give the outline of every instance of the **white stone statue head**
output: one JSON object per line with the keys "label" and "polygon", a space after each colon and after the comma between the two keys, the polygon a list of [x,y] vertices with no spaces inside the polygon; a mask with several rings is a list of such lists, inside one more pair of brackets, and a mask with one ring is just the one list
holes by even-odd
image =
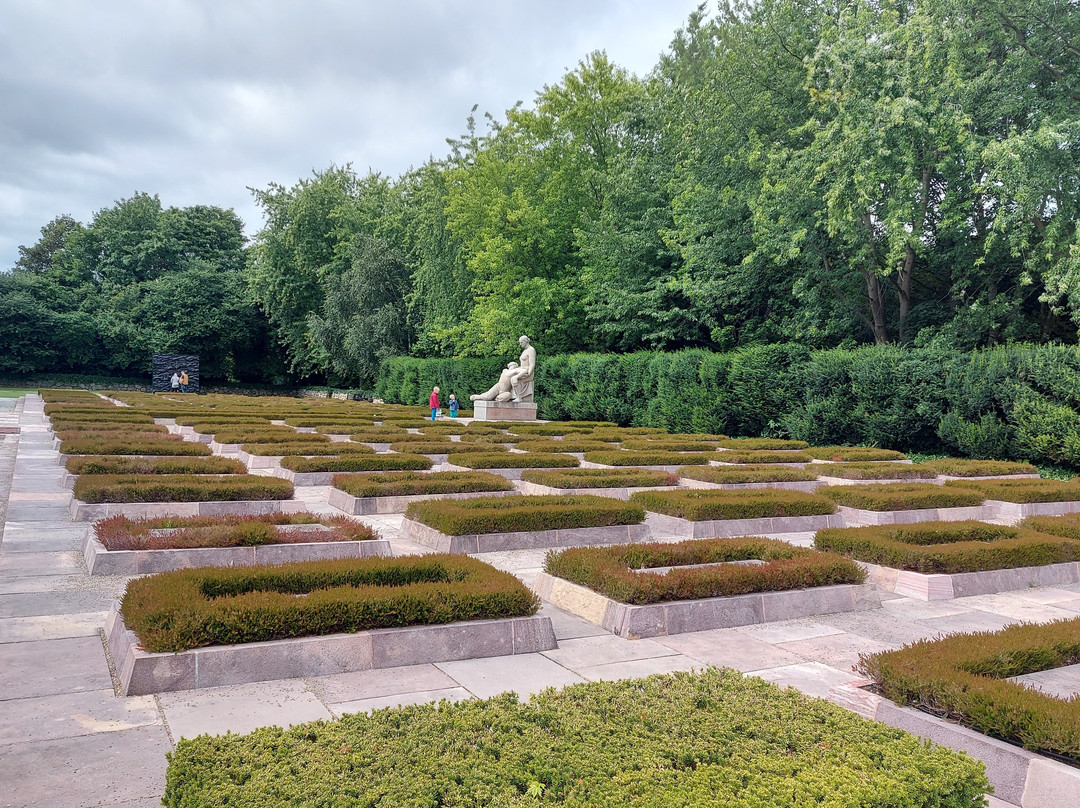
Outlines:
{"label": "white stone statue head", "polygon": [[528,337],[523,334],[519,339],[519,344],[523,349],[531,343]]}
{"label": "white stone statue head", "polygon": [[519,367],[519,362],[518,364],[516,361],[512,361],[508,363],[507,368],[511,370],[513,370]]}

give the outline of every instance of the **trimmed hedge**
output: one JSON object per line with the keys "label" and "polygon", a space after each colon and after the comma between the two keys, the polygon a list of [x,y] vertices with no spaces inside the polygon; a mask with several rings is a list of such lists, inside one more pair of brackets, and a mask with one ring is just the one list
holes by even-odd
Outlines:
{"label": "trimmed hedge", "polygon": [[[577,548],[548,552],[545,561],[545,572],[589,588],[622,603],[637,605],[844,584],[862,583],[867,575],[857,564],[838,555],[797,547],[783,541],[764,538],[727,538],[678,542]],[[745,565],[732,562],[761,559],[765,564]],[[660,574],[648,571],[659,566],[676,568]]]}
{"label": "trimmed hedge", "polygon": [[937,472],[923,465],[905,464],[889,462],[843,462],[818,467],[818,475],[845,479],[862,480],[902,479],[916,479],[931,480],[937,478]]}
{"label": "trimmed hedge", "polygon": [[904,454],[894,450],[865,447],[833,446],[811,447],[804,449],[805,453],[816,459],[837,462],[857,462],[902,460],[907,458]]}
{"label": "trimmed hedge", "polygon": [[1058,516],[1037,516],[1029,517],[1019,523],[1019,527],[1034,530],[1046,534],[1064,537],[1080,541],[1080,512]]}
{"label": "trimmed hedge", "polygon": [[1035,466],[1025,463],[1002,461],[952,458],[941,458],[918,464],[919,466],[930,469],[941,475],[965,477],[1028,474],[1035,474],[1039,471]]}
{"label": "trimmed hedge", "polygon": [[214,425],[221,427],[243,425],[271,426],[269,418],[255,415],[234,415],[218,414],[210,411],[205,414],[189,415],[180,415],[174,419],[177,425],[181,426]]}
{"label": "trimmed hedge", "polygon": [[782,451],[803,450],[810,446],[806,441],[796,440],[787,440],[764,438],[743,438],[739,439],[729,439],[719,441],[718,445],[724,448],[739,451]]}
{"label": "trimmed hedge", "polygon": [[631,495],[630,501],[654,512],[696,521],[764,518],[831,514],[837,510],[834,502],[822,496],[800,492],[771,489],[740,490],[736,491],[689,489],[686,490],[655,492],[637,492]]}
{"label": "trimmed hedge", "polygon": [[297,473],[326,472],[355,472],[430,469],[433,464],[429,458],[412,454],[363,454],[357,453],[339,457],[308,457],[286,456],[281,459],[281,467]]}
{"label": "trimmed hedge", "polygon": [[507,452],[506,448],[501,445],[491,445],[463,444],[453,441],[436,441],[432,440],[427,442],[421,441],[410,441],[390,443],[390,449],[397,452],[431,455],[430,454],[492,453]]}
{"label": "trimmed hedge", "polygon": [[694,454],[664,451],[633,451],[612,449],[614,450],[591,451],[584,453],[584,459],[589,462],[613,466],[660,466],[692,464],[708,465],[709,461],[717,459],[717,455],[713,453]]}
{"label": "trimmed hedge", "polygon": [[453,536],[478,534],[569,529],[618,525],[640,524],[645,518],[645,512],[640,506],[605,497],[590,495],[570,496],[529,496],[459,500],[438,500],[414,502],[407,507],[406,517],[429,526],[444,534]]}
{"label": "trimmed hedge", "polygon": [[1002,481],[982,480],[966,481],[947,481],[944,486],[949,487],[960,486],[981,492],[985,499],[1017,503],[1063,502],[1080,500],[1080,477],[1065,481],[1046,479],[1023,479]]}
{"label": "trimmed hedge", "polygon": [[600,441],[570,438],[563,440],[522,440],[515,444],[515,448],[530,452],[567,453],[581,453],[595,451],[601,451],[610,449],[610,445]]}
{"label": "trimmed hedge", "polygon": [[678,473],[680,477],[718,484],[740,484],[778,482],[812,481],[817,479],[818,474],[810,468],[802,469],[784,466],[768,465],[761,466],[749,465],[737,468],[721,466],[690,466],[679,469]]}
{"label": "trimmed hedge", "polygon": [[1051,536],[1031,530],[972,521],[930,522],[909,525],[892,525],[820,530],[815,536],[815,547],[870,563],[927,574],[947,574],[1035,566],[1080,560],[1080,542],[1067,538]]}
{"label": "trimmed hedge", "polygon": [[990,736],[1005,739],[1032,751],[1056,754],[1080,765],[1080,699],[1064,700],[1008,680],[1008,678],[1080,663],[1080,618],[1051,623],[1013,625],[999,631],[957,635],[915,642],[898,650],[860,657],[859,670],[875,682],[886,698],[944,716]]}
{"label": "trimmed hedge", "polygon": [[501,476],[484,472],[460,472],[450,471],[425,474],[403,472],[394,474],[340,475],[334,477],[333,486],[356,497],[405,496],[436,494],[512,491],[514,487],[510,481]]}
{"label": "trimmed hedge", "polygon": [[134,441],[159,440],[168,435],[168,431],[163,428],[159,430],[151,430],[147,428],[101,431],[90,428],[77,430],[61,430],[55,432],[54,437],[62,442],[69,441],[91,441],[95,440],[108,441]]}
{"label": "trimmed hedge", "polygon": [[578,459],[569,455],[550,453],[521,453],[497,452],[485,453],[453,453],[448,456],[448,463],[473,469],[530,468],[570,468],[579,466]]}
{"label": "trimmed hedge", "polygon": [[[360,541],[376,539],[377,535],[371,528],[345,517],[318,517],[306,514],[276,514],[256,516],[171,517],[132,520],[122,515],[97,521],[93,527],[97,538],[109,551],[156,550],[248,546],[294,543]],[[331,529],[315,533],[302,530],[288,530],[292,526],[321,524]]]}
{"label": "trimmed hedge", "polygon": [[70,455],[140,455],[163,456],[208,456],[213,454],[207,445],[192,441],[184,441],[177,436],[168,436],[176,440],[161,439],[157,440],[144,439],[134,440],[125,440],[122,436],[108,439],[80,439],[64,441],[60,443],[60,453]]}
{"label": "trimmed hedge", "polygon": [[506,425],[507,431],[520,436],[552,436],[581,435],[592,431],[593,427],[587,424],[565,423],[552,422],[540,424],[518,424],[510,423]]}
{"label": "trimmed hedge", "polygon": [[622,442],[622,447],[627,450],[663,451],[672,452],[715,452],[717,444],[698,440],[680,439],[629,439]]}
{"label": "trimmed hedge", "polygon": [[245,430],[223,429],[212,428],[208,430],[201,430],[196,426],[196,431],[204,432],[208,431],[213,434],[215,443],[224,444],[273,444],[296,443],[327,443],[331,441],[328,436],[316,433],[299,433],[290,428]]}
{"label": "trimmed hedge", "polygon": [[141,431],[168,432],[167,427],[158,427],[153,421],[145,422],[82,420],[70,420],[57,417],[50,420],[54,433],[72,431],[110,433],[125,432],[137,429]]}
{"label": "trimmed hedge", "polygon": [[245,736],[227,734],[180,741],[169,757],[164,803],[172,808],[296,806],[457,806],[473,808],[492,806],[723,806],[727,808],[801,808],[805,806],[860,806],[864,808],[981,808],[988,785],[981,762],[876,722],[866,721],[836,705],[729,670],[714,669],[614,682],[591,682],[545,691],[521,702],[511,693],[487,700],[405,706],[284,729],[270,726]]}
{"label": "trimmed hedge", "polygon": [[515,577],[467,556],[428,555],[308,562],[235,568],[205,568],[162,573],[130,581],[120,604],[125,623],[148,652],[175,652],[208,646],[256,642],[394,627],[523,616],[535,613],[539,600]]}
{"label": "trimmed hedge", "polygon": [[809,454],[799,451],[773,451],[767,450],[753,451],[727,450],[716,453],[712,459],[725,463],[742,464],[772,464],[795,463],[810,463],[813,459]]}
{"label": "trimmed hedge", "polygon": [[222,457],[140,457],[83,455],[69,457],[65,463],[67,471],[73,474],[84,475],[112,474],[117,475],[146,474],[243,474],[247,472],[246,466],[240,460]]}
{"label": "trimmed hedge", "polygon": [[610,488],[664,486],[673,486],[677,484],[677,477],[667,472],[628,468],[624,469],[593,469],[586,468],[554,471],[528,470],[522,473],[522,480],[551,487],[567,489],[582,488]]}
{"label": "trimmed hedge", "polygon": [[241,450],[249,454],[257,456],[328,456],[351,455],[369,455],[375,453],[373,448],[359,443],[353,443],[338,441],[322,443],[296,442],[256,444],[241,444]]}
{"label": "trimmed hedge", "polygon": [[225,476],[172,474],[136,476],[102,474],[77,477],[74,487],[74,498],[86,503],[181,502],[263,500],[285,500],[293,497],[293,483],[277,478],[243,474]]}
{"label": "trimmed hedge", "polygon": [[894,484],[846,485],[824,486],[818,489],[817,493],[847,507],[873,511],[917,510],[922,509],[978,506],[987,498],[982,492],[965,486],[949,488],[931,483],[896,483]]}

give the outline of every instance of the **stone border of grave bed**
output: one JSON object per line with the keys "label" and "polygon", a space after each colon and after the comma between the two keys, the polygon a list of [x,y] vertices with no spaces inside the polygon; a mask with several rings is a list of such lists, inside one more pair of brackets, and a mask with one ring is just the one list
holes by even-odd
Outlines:
{"label": "stone border of grave bed", "polygon": [[[685,488],[674,491],[646,492],[633,495],[630,501],[648,509],[647,523],[655,534],[691,538],[708,538],[813,531],[844,526],[843,519],[832,502],[815,494],[777,489],[761,489],[730,491]],[[740,516],[740,514],[772,513],[766,516]]]}
{"label": "stone border of grave bed", "polygon": [[306,506],[303,501],[293,499],[283,500],[248,500],[226,501],[172,502],[86,503],[73,499],[68,509],[73,521],[86,522],[122,515],[133,519],[172,516],[180,517],[197,516],[219,516],[224,515],[247,516],[303,512]]}

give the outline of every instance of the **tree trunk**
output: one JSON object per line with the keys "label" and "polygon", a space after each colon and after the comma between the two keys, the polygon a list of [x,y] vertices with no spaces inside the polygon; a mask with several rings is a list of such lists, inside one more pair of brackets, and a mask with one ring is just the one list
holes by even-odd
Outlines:
{"label": "tree trunk", "polygon": [[905,258],[898,273],[897,282],[897,288],[899,300],[898,329],[899,340],[902,344],[907,342],[906,320],[911,306],[911,290],[913,271],[915,260],[915,252],[910,240],[906,248]]}
{"label": "tree trunk", "polygon": [[888,343],[889,338],[885,321],[885,303],[882,290],[881,278],[878,274],[871,270],[864,273],[866,279],[868,300],[869,300],[872,317],[872,328],[876,345]]}

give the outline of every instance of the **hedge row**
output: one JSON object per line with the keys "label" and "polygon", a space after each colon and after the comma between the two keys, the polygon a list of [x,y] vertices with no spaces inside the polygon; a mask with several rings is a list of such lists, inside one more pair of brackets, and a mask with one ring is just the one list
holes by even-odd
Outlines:
{"label": "hedge row", "polygon": [[718,484],[739,484],[781,482],[812,481],[817,479],[818,474],[810,468],[800,469],[786,466],[768,465],[761,466],[748,465],[740,467],[718,466],[690,466],[679,469],[678,473],[680,477]]}
{"label": "hedge row", "polygon": [[240,445],[243,452],[257,456],[328,456],[351,455],[365,455],[374,454],[374,449],[359,443],[353,443],[337,441],[333,442],[328,441],[324,443],[316,442],[258,443]]}
{"label": "hedge row", "polygon": [[[622,603],[641,605],[663,602],[740,595],[756,592],[779,591],[840,584],[862,583],[867,575],[857,564],[838,555],[797,547],[782,541],[763,538],[728,538],[664,543],[574,548],[558,552],[549,550],[545,562],[545,572],[584,586]],[[658,567],[673,567],[661,574],[649,570]],[[732,562],[759,560],[764,564],[737,564]]]}
{"label": "hedge row", "polygon": [[965,477],[1029,474],[1037,474],[1038,470],[1035,466],[1025,463],[1003,461],[950,458],[941,458],[918,464],[941,475]]}
{"label": "hedge row", "polygon": [[308,457],[286,456],[281,459],[281,467],[297,473],[326,472],[368,472],[402,470],[423,470],[432,468],[432,462],[429,458],[412,454],[363,454],[355,453],[337,457]]}
{"label": "hedge row", "polygon": [[494,426],[480,422],[463,423],[450,421],[427,422],[420,430],[425,434],[451,434],[455,435],[472,434],[490,434],[501,433],[502,430]]}
{"label": "hedge row", "polygon": [[1080,765],[1080,699],[1064,700],[1012,681],[1008,678],[1080,663],[1080,618],[1052,623],[1013,625],[999,631],[955,635],[933,640],[922,640],[897,650],[860,658],[859,669],[876,683],[885,696],[901,704],[910,705],[947,717],[991,736],[1015,742],[1030,750],[1061,755]]}
{"label": "hedge row", "polygon": [[516,448],[530,452],[567,453],[580,453],[609,450],[612,446],[605,442],[593,440],[568,438],[563,440],[522,440],[515,444]]}
{"label": "hedge row", "polygon": [[406,512],[408,518],[422,523],[450,536],[495,533],[552,530],[637,524],[644,521],[645,513],[642,507],[602,496],[581,495],[577,496],[529,496],[456,500],[435,500],[410,503]]}
{"label": "hedge row", "polygon": [[860,561],[927,574],[947,574],[1035,566],[1080,560],[1080,540],[1043,534],[1032,530],[969,521],[965,522],[931,522],[902,526],[893,525],[821,530],[815,536],[816,549],[833,551]]}
{"label": "hedge row", "polygon": [[905,454],[893,450],[863,447],[837,446],[826,446],[824,447],[809,447],[803,451],[815,459],[836,462],[859,462],[904,460]]}
{"label": "hedge row", "polygon": [[163,801],[169,808],[295,806],[506,806],[723,806],[733,808],[858,805],[862,808],[980,808],[988,787],[982,762],[850,713],[841,707],[728,670],[711,668],[694,674],[683,673],[614,682],[594,682],[547,690],[521,702],[511,693],[487,700],[408,706],[282,729],[270,726],[248,735],[205,736],[180,742],[170,756]]}
{"label": "hedge row", "polygon": [[99,475],[80,476],[76,479],[73,492],[75,499],[88,503],[175,502],[266,500],[285,500],[293,497],[293,485],[288,481],[271,477],[242,474],[223,476],[177,474],[136,476],[103,474]]}
{"label": "hedge row", "polygon": [[717,444],[699,440],[685,439],[645,439],[638,438],[624,440],[621,444],[623,449],[635,451],[695,452],[715,452]]}
{"label": "hedge row", "polygon": [[666,451],[638,451],[616,450],[586,451],[583,456],[586,461],[603,465],[616,466],[648,466],[655,465],[659,466],[693,464],[706,465],[718,456],[714,453],[703,453],[697,454]]}
{"label": "hedge row", "polygon": [[995,481],[991,480],[971,480],[949,481],[944,484],[946,488],[961,487],[981,492],[984,499],[1018,503],[1062,502],[1080,500],[1080,477],[1067,481],[1048,479],[1026,479]]}
{"label": "hedge row", "polygon": [[137,427],[154,432],[169,431],[164,427],[158,428],[149,417],[143,421],[113,421],[68,419],[57,416],[49,420],[55,434],[62,431],[125,432]]}
{"label": "hedge row", "polygon": [[539,600],[515,577],[471,558],[459,556],[429,555],[423,556],[308,562],[258,567],[189,569],[149,576],[130,581],[120,606],[125,622],[148,652],[175,652],[213,645],[244,643],[404,626],[523,616],[536,612]]}
{"label": "hedge row", "polygon": [[769,451],[765,450],[757,451],[727,450],[717,454],[714,458],[724,463],[745,464],[771,464],[794,463],[808,463],[813,460],[812,456],[802,451]]}
{"label": "hedge row", "polygon": [[1022,521],[1019,526],[1046,534],[1064,537],[1080,541],[1080,512],[1058,516],[1038,516],[1030,517]]}
{"label": "hedge row", "polygon": [[213,454],[207,445],[197,442],[180,440],[179,436],[167,436],[174,439],[136,439],[126,440],[120,432],[115,438],[103,439],[76,439],[60,442],[60,453],[70,455],[141,455],[164,456],[208,456]]}
{"label": "hedge row", "polygon": [[[755,346],[723,354],[696,350],[669,353],[547,355],[537,368],[536,387],[540,418],[609,420],[622,425],[662,427],[672,432],[723,432],[731,435],[785,437],[808,441],[812,445],[853,444],[916,451],[1080,465],[1080,346],[1011,344],[969,353],[936,347],[908,348],[888,345],[812,352],[800,344]],[[432,387],[457,371],[458,360],[394,359],[383,362],[377,387],[380,398],[421,404]],[[483,365],[497,375],[495,360]],[[477,374],[483,385],[492,376]]]}
{"label": "hedge row", "polygon": [[817,493],[830,499],[840,505],[864,510],[877,511],[914,510],[935,508],[968,507],[980,505],[987,497],[979,491],[968,487],[947,487],[929,483],[897,483],[889,484],[847,485],[825,486],[818,489]]}
{"label": "hedge row", "polygon": [[844,479],[862,480],[911,479],[934,480],[938,475],[937,471],[924,465],[906,464],[890,462],[841,462],[819,467],[818,471],[820,475]]}
{"label": "hedge row", "polygon": [[209,425],[200,425],[194,428],[197,432],[213,434],[215,442],[222,444],[240,444],[257,443],[261,444],[284,443],[326,443],[330,441],[328,436],[316,433],[299,433],[290,428],[281,428],[275,427],[251,429],[223,429]]}
{"label": "hedge row", "polygon": [[334,477],[333,486],[356,497],[407,496],[437,494],[509,491],[514,489],[513,483],[501,476],[484,472],[457,472],[451,471],[426,474],[404,472],[391,474],[339,475]]}
{"label": "hedge row", "polygon": [[[109,550],[155,550],[226,547],[315,542],[365,541],[377,538],[377,534],[369,527],[345,517],[317,517],[310,514],[273,514],[259,516],[175,517],[132,520],[124,516],[115,516],[95,522],[94,528],[97,539]],[[288,530],[291,526],[321,524],[331,529],[326,531]]]}
{"label": "hedge row", "polygon": [[783,451],[806,450],[809,445],[806,441],[798,440],[787,440],[771,438],[741,438],[739,439],[728,439],[719,441],[719,445],[723,448],[741,451]]}
{"label": "hedge row", "polygon": [[771,489],[755,489],[734,491],[690,489],[678,491],[638,492],[631,495],[630,500],[650,511],[695,521],[742,519],[821,515],[834,513],[836,509],[835,503],[822,496],[800,492]]}
{"label": "hedge row", "polygon": [[136,429],[110,430],[97,430],[92,428],[73,430],[66,429],[54,431],[54,437],[62,442],[73,441],[147,441],[160,440],[169,435],[166,429],[150,429],[146,427],[140,427]]}
{"label": "hedge row", "polygon": [[491,445],[463,444],[461,442],[445,440],[439,441],[429,439],[428,441],[407,441],[391,443],[389,448],[396,452],[400,452],[429,455],[434,454],[450,454],[498,453],[508,451],[503,445]]}
{"label": "hedge row", "polygon": [[466,453],[453,453],[448,456],[448,463],[473,469],[518,468],[568,468],[580,466],[576,457],[552,453],[504,453],[496,452]]}
{"label": "hedge row", "polygon": [[622,469],[587,469],[548,470],[526,470],[522,475],[522,480],[555,488],[571,489],[578,488],[610,488],[664,486],[673,486],[677,484],[677,477],[667,472],[628,468]]}
{"label": "hedge row", "polygon": [[65,463],[67,471],[73,474],[86,475],[112,474],[116,475],[175,474],[243,474],[247,472],[246,466],[239,460],[221,457],[139,457],[82,455],[69,457]]}

